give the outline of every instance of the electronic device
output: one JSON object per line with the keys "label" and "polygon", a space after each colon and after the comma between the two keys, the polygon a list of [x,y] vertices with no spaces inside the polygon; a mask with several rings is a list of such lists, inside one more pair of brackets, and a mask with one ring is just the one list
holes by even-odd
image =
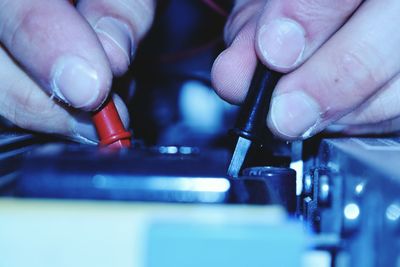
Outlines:
{"label": "electronic device", "polygon": [[[303,158],[302,181],[297,180],[297,187],[301,186],[301,194],[296,195],[296,173],[288,167],[254,167],[246,169],[239,178],[227,178],[226,173],[230,153],[222,150],[204,150],[192,147],[162,146],[148,148],[144,147],[118,151],[56,141],[48,142],[32,135],[2,134],[0,143],[2,171],[1,178],[0,220],[1,252],[13,239],[25,244],[20,252],[38,249],[37,262],[44,263],[45,239],[61,238],[63,244],[57,244],[70,253],[75,253],[75,242],[85,242],[85,233],[79,233],[86,223],[93,223],[94,230],[90,233],[92,246],[95,234],[112,235],[120,230],[111,228],[120,224],[133,226],[131,231],[138,231],[135,217],[140,218],[140,228],[150,222],[144,239],[129,239],[132,253],[140,243],[142,261],[133,266],[182,266],[190,262],[188,258],[175,258],[184,247],[190,257],[200,257],[202,263],[217,267],[224,258],[234,266],[242,266],[243,262],[222,248],[231,246],[232,251],[241,250],[242,255],[257,258],[253,265],[281,263],[285,266],[310,266],[305,263],[321,266],[396,266],[399,255],[398,236],[400,213],[398,193],[400,172],[396,165],[400,155],[400,140],[396,138],[334,138],[304,143],[302,151]],[[280,257],[263,258],[259,243],[270,246],[267,252]],[[18,256],[17,250],[2,259],[12,261]],[[36,239],[43,239],[39,247],[26,245]],[[75,241],[58,232],[70,231]],[[215,248],[201,252],[200,244]],[[295,260],[286,263],[285,257],[291,253]],[[70,225],[64,225],[64,220],[76,220]],[[99,247],[104,250],[105,241],[99,240]],[[244,241],[233,245],[231,238]],[[163,255],[162,242],[169,253]],[[115,247],[110,256],[119,254]],[[166,265],[153,258],[161,257]],[[102,256],[103,263],[109,262],[106,256]],[[33,224],[41,231],[34,231]],[[45,226],[52,230],[46,233]]]}
{"label": "electronic device", "polygon": [[152,30],[139,48],[132,68],[125,76],[114,81],[114,91],[126,100],[132,121],[133,139],[132,148],[116,151],[70,142],[61,138],[23,131],[3,122],[0,137],[0,266],[131,266],[143,267],[194,266],[306,266],[331,267],[400,266],[400,220],[399,178],[400,138],[371,138],[319,136],[305,142],[288,143],[272,137],[267,146],[250,148],[240,175],[234,179],[226,175],[236,141],[226,133],[234,124],[239,109],[218,99],[211,87],[210,69],[216,56],[224,47],[222,39],[227,10],[232,6],[231,1],[219,1],[220,9],[209,8],[205,1],[170,0],[160,2]]}

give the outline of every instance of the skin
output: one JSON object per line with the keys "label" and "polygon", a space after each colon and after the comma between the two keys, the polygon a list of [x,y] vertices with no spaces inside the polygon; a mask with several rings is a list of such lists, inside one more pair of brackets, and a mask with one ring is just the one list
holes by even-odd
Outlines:
{"label": "skin", "polygon": [[397,27],[400,11],[400,2],[395,0],[380,1],[342,0],[331,1],[327,0],[237,0],[232,13],[226,26],[225,37],[228,47],[215,61],[212,72],[214,86],[218,94],[229,102],[239,104],[244,100],[256,64],[257,58],[270,68],[286,74],[280,81],[274,91],[267,122],[270,129],[279,137],[290,140],[307,138],[325,129],[353,134],[382,133],[397,132],[400,128],[400,75],[400,55],[397,51],[400,44],[400,34]]}
{"label": "skin", "polygon": [[[231,103],[240,104],[244,99],[258,59],[270,68],[285,73],[274,92],[267,121],[269,128],[279,137],[290,140],[307,138],[323,130],[339,131],[347,133],[380,133],[397,132],[400,126],[400,55],[398,51],[400,36],[397,26],[400,2],[395,0],[335,0],[237,0],[226,26],[225,37],[227,48],[215,61],[212,71],[212,80],[217,93]],[[33,1],[17,0],[0,0],[0,114],[22,128],[48,133],[60,134],[82,142],[96,141],[96,135],[86,111],[94,110],[100,106],[109,93],[113,77],[124,74],[134,56],[135,49],[151,25],[157,0],[80,0],[76,8],[72,6],[65,0],[37,0]],[[122,101],[115,97],[118,110],[125,124],[129,121],[127,110]]]}
{"label": "skin", "polygon": [[[0,0],[0,114],[22,128],[41,132],[59,134],[83,142],[95,141],[97,137],[87,112],[100,106],[109,94],[113,76],[119,76],[126,72],[134,54],[137,45],[151,25],[154,14],[155,0],[80,0],[76,8],[64,0],[37,0],[33,1],[19,0]],[[127,109],[120,99],[114,95],[117,108],[125,125],[129,121]]]}

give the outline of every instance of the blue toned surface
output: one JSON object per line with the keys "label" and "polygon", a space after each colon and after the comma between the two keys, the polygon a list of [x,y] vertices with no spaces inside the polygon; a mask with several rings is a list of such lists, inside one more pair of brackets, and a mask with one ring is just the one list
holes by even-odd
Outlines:
{"label": "blue toned surface", "polygon": [[194,224],[172,223],[160,223],[152,225],[149,232],[147,262],[146,266],[153,267],[188,266],[192,267],[215,266],[219,267],[224,266],[236,267],[243,266],[283,266],[288,267],[301,265],[301,256],[304,251],[304,243],[302,231],[298,224],[284,223],[278,225],[246,224]]}

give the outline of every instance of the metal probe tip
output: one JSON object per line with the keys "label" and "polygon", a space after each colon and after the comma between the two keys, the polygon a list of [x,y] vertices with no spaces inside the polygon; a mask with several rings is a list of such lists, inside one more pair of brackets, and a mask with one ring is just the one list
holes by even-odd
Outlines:
{"label": "metal probe tip", "polygon": [[227,173],[229,177],[238,177],[241,168],[243,164],[248,151],[252,143],[251,140],[246,139],[242,137],[238,137],[238,141],[234,151]]}

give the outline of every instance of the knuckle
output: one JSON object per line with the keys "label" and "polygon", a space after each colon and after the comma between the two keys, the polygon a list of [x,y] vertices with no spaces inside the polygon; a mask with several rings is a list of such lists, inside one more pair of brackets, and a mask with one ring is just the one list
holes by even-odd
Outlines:
{"label": "knuckle", "polygon": [[21,94],[20,90],[12,90],[19,93],[12,93],[13,95],[9,97],[14,103],[9,111],[9,119],[15,124],[19,127],[32,130],[37,130],[37,126],[44,125],[50,121],[54,121],[54,117],[57,117],[57,109],[60,108],[59,106],[45,98],[46,96],[44,92],[33,89],[27,90],[26,89],[26,93]]}
{"label": "knuckle", "polygon": [[148,0],[134,1],[130,0],[128,4],[128,1],[120,1],[121,2],[125,2],[127,6],[129,3],[130,5],[132,10],[136,11],[132,13],[132,27],[138,36],[142,37],[149,29],[151,25],[154,16],[155,8],[155,1],[153,0]]}
{"label": "knuckle", "polygon": [[[343,12],[348,13],[346,14],[351,13],[361,4],[363,0],[341,0],[337,1],[332,1],[335,2],[337,8]],[[328,0],[327,2],[329,2]]]}
{"label": "knuckle", "polygon": [[283,12],[290,17],[292,17],[306,27],[311,35],[317,34],[321,32],[326,32],[326,28],[331,28],[332,26],[342,22],[344,20],[358,7],[362,0],[340,0],[336,1],[326,0],[304,0],[290,1],[288,0],[283,8]]}
{"label": "knuckle", "polygon": [[30,90],[25,94],[21,94],[15,95],[15,101],[17,102],[14,108],[13,116],[12,121],[18,126],[22,128],[28,129],[32,129],[35,122],[32,118],[32,114],[46,114],[46,108],[37,104],[33,99],[32,94],[32,90]]}
{"label": "knuckle", "polygon": [[263,1],[245,1],[244,3],[236,4],[234,9],[231,13],[225,26],[224,35],[224,39],[227,44],[231,44],[240,31],[251,21],[256,20],[260,15],[263,9],[262,7],[266,3]]}
{"label": "knuckle", "polygon": [[132,32],[133,36],[138,39],[141,39],[149,29],[153,20],[154,14],[155,14],[156,0],[97,0],[95,1],[88,0],[84,1],[79,1],[78,8],[86,14],[95,14],[96,20],[91,22],[95,23],[102,17],[112,17],[119,20],[127,25]]}
{"label": "knuckle", "polygon": [[59,18],[48,5],[39,5],[35,3],[31,3],[24,5],[15,3],[15,6],[9,8],[15,10],[9,11],[13,15],[6,19],[5,25],[3,27],[2,37],[4,45],[15,53],[21,55],[26,55],[27,51],[25,50],[21,50],[21,44],[32,43],[45,42],[49,44],[49,48],[57,46],[49,36],[54,36],[59,33],[61,25]]}
{"label": "knuckle", "polygon": [[306,19],[324,17],[329,20],[331,15],[347,15],[353,12],[360,4],[363,0],[339,0],[335,1],[327,0],[298,0],[296,1],[290,1],[290,3],[287,7],[288,11],[299,18],[303,18]]}
{"label": "knuckle", "polygon": [[374,97],[367,106],[365,113],[366,121],[370,123],[375,123],[386,120],[392,119],[399,116],[399,112],[398,108],[400,104],[400,91],[396,84],[396,81],[390,82],[382,88],[380,90]]}
{"label": "knuckle", "polygon": [[339,76],[345,79],[349,82],[357,83],[358,84],[366,80],[373,82],[375,79],[372,71],[368,64],[362,56],[358,52],[354,51],[347,51],[340,56],[339,55],[338,70]]}
{"label": "knuckle", "polygon": [[2,0],[4,1],[0,1],[0,16],[2,19],[2,23],[0,23],[0,36],[3,36],[6,27],[5,26],[9,23],[7,23],[10,19],[11,18],[2,12],[4,12],[9,10],[10,8],[10,3],[14,2],[10,0]]}
{"label": "knuckle", "polygon": [[387,119],[390,119],[390,111],[383,101],[379,98],[378,98],[374,104],[376,108],[372,108],[364,110],[360,115],[360,116],[359,120],[365,123],[378,123]]}
{"label": "knuckle", "polygon": [[340,91],[345,95],[347,95],[351,92],[352,96],[354,97],[363,99],[373,93],[376,88],[380,87],[382,82],[389,78],[383,67],[377,70],[376,66],[384,66],[380,64],[381,60],[379,58],[378,53],[372,51],[370,47],[363,45],[363,48],[357,47],[340,53],[334,58],[336,70],[330,82],[332,87]]}

